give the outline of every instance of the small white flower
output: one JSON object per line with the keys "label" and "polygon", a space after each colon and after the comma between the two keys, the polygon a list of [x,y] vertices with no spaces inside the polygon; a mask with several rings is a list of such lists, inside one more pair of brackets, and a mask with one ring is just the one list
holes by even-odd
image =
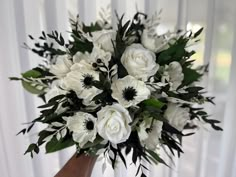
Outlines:
{"label": "small white flower", "polygon": [[144,120],[143,120],[139,127],[138,134],[140,141],[142,144],[142,145],[147,147],[147,148],[151,150],[155,150],[160,142],[159,141],[160,136],[161,138],[161,134],[163,123],[163,122],[156,120],[151,119],[153,118],[148,118]]}
{"label": "small white flower", "polygon": [[93,115],[86,113],[82,112],[78,112],[73,116],[69,117],[65,117],[63,118],[67,121],[67,125],[68,129],[72,132],[73,139],[74,141],[79,143],[79,145],[81,148],[88,142],[93,142],[96,137],[97,132],[96,125],[96,119]]}
{"label": "small white flower", "polygon": [[141,42],[145,48],[146,48],[154,52],[159,52],[167,48],[168,46],[168,40],[166,40],[164,35],[157,36],[159,35],[148,33],[150,32],[146,29],[145,29],[142,34],[141,38]]}
{"label": "small white flower", "polygon": [[170,125],[177,129],[177,130],[182,131],[184,127],[189,121],[190,119],[189,108],[184,108],[180,107],[180,105],[172,103],[169,103],[167,106],[167,110],[165,111],[164,116],[168,121]]}
{"label": "small white flower", "polygon": [[70,72],[70,67],[72,66],[73,62],[71,60],[69,55],[62,55],[58,56],[55,64],[51,66],[49,71],[55,75],[59,78],[61,78],[65,77],[68,72]]}
{"label": "small white flower", "polygon": [[126,48],[121,58],[121,62],[126,69],[129,74],[138,79],[145,81],[147,81],[149,77],[155,75],[159,68],[159,66],[156,62],[156,57],[154,53],[149,50],[145,49],[141,44],[133,44]]}
{"label": "small white flower", "polygon": [[124,78],[115,80],[112,84],[111,86],[112,92],[112,97],[118,101],[119,103],[120,104],[126,108],[137,105],[139,103],[144,100],[148,99],[150,95],[150,90],[149,90],[144,82],[136,79],[133,77],[129,75],[125,77]]}
{"label": "small white flower", "polygon": [[103,91],[98,89],[92,85],[93,81],[98,80],[99,80],[99,73],[96,71],[92,70],[92,66],[86,63],[87,62],[83,63],[84,61],[79,62],[81,63],[77,63],[72,66],[71,70],[62,81],[62,88],[66,89],[67,90],[71,90],[75,91],[78,97],[84,100],[84,104],[89,105],[91,102],[93,98],[93,97],[102,92]]}
{"label": "small white flower", "polygon": [[100,45],[102,49],[108,52],[114,53],[112,52],[114,52],[114,48],[112,42],[112,40],[115,44],[116,32],[113,30],[102,30],[100,31],[92,32],[92,36],[93,36],[92,38],[95,44],[96,44]]}
{"label": "small white flower", "polygon": [[162,77],[162,81],[164,84],[166,80],[170,85],[170,90],[175,90],[181,85],[184,78],[184,74],[182,72],[182,68],[179,62],[173,61],[175,62],[172,62],[166,67]]}
{"label": "small white flower", "polygon": [[114,105],[103,107],[97,114],[98,119],[97,124],[97,126],[98,134],[106,140],[107,140],[115,144],[121,143],[126,141],[129,137],[131,132],[131,127],[129,124],[132,120],[130,116],[128,111],[125,108],[118,104],[112,104]]}

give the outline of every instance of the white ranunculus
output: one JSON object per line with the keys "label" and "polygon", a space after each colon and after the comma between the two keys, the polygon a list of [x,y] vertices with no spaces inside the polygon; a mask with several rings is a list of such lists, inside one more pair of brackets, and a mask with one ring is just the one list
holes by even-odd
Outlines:
{"label": "white ranunculus", "polygon": [[132,120],[130,116],[128,111],[122,106],[118,104],[114,104],[112,105],[103,107],[97,114],[98,119],[97,124],[97,126],[98,134],[106,140],[107,140],[115,144],[121,143],[126,141],[129,137],[131,132],[131,127],[129,124]]}
{"label": "white ranunculus", "polygon": [[190,119],[189,108],[184,108],[180,107],[180,105],[172,103],[169,103],[167,106],[167,108],[164,114],[164,117],[168,120],[169,124],[178,130],[181,131],[183,130],[184,126],[188,123]]}
{"label": "white ranunculus", "polygon": [[138,79],[145,81],[151,76],[155,75],[159,68],[159,66],[156,62],[156,57],[154,53],[153,52],[146,49],[140,44],[133,44],[126,48],[121,58],[121,62],[126,69],[128,73]]}
{"label": "white ranunculus", "polygon": [[162,82],[163,82],[167,81],[170,85],[170,90],[175,90],[181,85],[184,78],[184,74],[182,72],[182,67],[179,62],[175,61],[173,62],[172,62],[166,67],[162,77]]}
{"label": "white ranunculus", "polygon": [[96,137],[97,132],[96,125],[96,121],[97,119],[92,115],[87,113],[81,112],[77,112],[74,116],[68,117],[62,117],[67,121],[67,125],[68,129],[72,132],[72,136],[74,141],[79,143],[79,145],[81,148],[88,142],[93,142]]}
{"label": "white ranunculus", "polygon": [[142,34],[141,38],[141,42],[145,48],[146,48],[154,52],[159,52],[167,48],[168,46],[168,41],[166,40],[164,35],[159,36],[155,35],[149,33],[147,29],[145,29]]}
{"label": "white ranunculus", "polygon": [[114,48],[112,42],[112,40],[115,44],[116,34],[117,33],[113,30],[102,30],[100,31],[92,32],[93,39],[94,43],[100,45],[102,49],[108,52],[114,53],[112,52],[114,52]]}
{"label": "white ranunculus", "polygon": [[129,75],[125,77],[124,78],[115,80],[112,84],[111,86],[112,92],[112,97],[118,101],[119,103],[120,104],[126,108],[130,107],[131,106],[135,106],[142,101],[148,99],[151,93],[150,92],[146,85],[143,81],[138,80],[132,76]]}
{"label": "white ranunculus", "polygon": [[103,91],[98,89],[92,85],[92,82],[96,80],[99,80],[99,72],[92,70],[92,66],[83,61],[82,61],[79,63],[74,64],[71,68],[71,72],[68,73],[65,78],[63,78],[61,86],[65,89],[67,90],[71,90],[75,91],[78,97],[84,100],[84,104],[88,105],[91,104],[92,98]]}
{"label": "white ranunculus", "polygon": [[151,119],[153,118],[146,118],[148,119],[143,120],[139,127],[138,134],[141,144],[151,150],[155,150],[157,147],[159,143],[159,138],[161,137],[161,133],[163,124],[163,122],[156,120]]}
{"label": "white ranunculus", "polygon": [[70,67],[72,66],[73,62],[71,60],[69,55],[61,55],[57,57],[56,62],[53,66],[52,64],[49,71],[55,75],[59,78],[61,78],[65,77],[68,72],[70,72]]}

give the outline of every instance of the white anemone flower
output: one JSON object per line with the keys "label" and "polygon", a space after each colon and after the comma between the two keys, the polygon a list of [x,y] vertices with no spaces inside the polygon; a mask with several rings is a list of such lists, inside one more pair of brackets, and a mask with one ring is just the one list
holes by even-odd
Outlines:
{"label": "white anemone flower", "polygon": [[163,124],[163,122],[156,120],[155,120],[151,118],[145,118],[147,119],[143,120],[139,127],[138,134],[141,144],[151,150],[155,150],[159,144],[160,143],[159,138],[161,137],[161,133]]}
{"label": "white anemone flower", "polygon": [[131,106],[135,106],[142,101],[148,99],[151,93],[144,82],[136,79],[133,77],[129,75],[123,78],[119,79],[118,79],[113,82],[111,86],[112,92],[112,97],[118,101],[119,103],[120,104],[126,108],[130,107]]}
{"label": "white anemone flower", "polygon": [[175,62],[171,62],[166,68],[164,73],[162,77],[162,82],[163,82],[167,81],[170,85],[170,90],[175,90],[181,85],[184,78],[184,75],[182,71],[182,67],[179,62],[173,61]]}
{"label": "white anemone flower", "polygon": [[89,142],[93,142],[95,140],[97,132],[96,125],[96,120],[97,120],[93,115],[86,113],[82,112],[78,112],[73,116],[69,117],[65,117],[63,118],[67,121],[67,125],[68,129],[72,132],[72,136],[74,141],[79,143],[79,146],[82,148],[85,144]]}
{"label": "white anemone flower", "polygon": [[189,108],[181,108],[179,104],[169,103],[168,105],[167,103],[167,108],[164,114],[164,116],[168,121],[170,125],[177,129],[177,130],[182,131],[184,127],[190,120]]}
{"label": "white anemone flower", "polygon": [[100,45],[102,49],[108,52],[113,53],[114,51],[113,43],[115,43],[116,33],[116,31],[114,30],[102,30],[98,31],[92,32],[92,37],[93,35],[92,39],[94,43]]}
{"label": "white anemone flower", "polygon": [[93,81],[98,80],[99,80],[99,72],[96,71],[92,69],[92,66],[88,64],[85,64],[82,62],[74,64],[71,68],[71,72],[69,72],[63,80],[62,83],[62,88],[66,89],[67,90],[71,90],[75,91],[78,97],[84,100],[84,104],[89,105],[91,102],[93,98],[93,97],[102,92],[102,90],[98,89],[97,88],[93,86]]}

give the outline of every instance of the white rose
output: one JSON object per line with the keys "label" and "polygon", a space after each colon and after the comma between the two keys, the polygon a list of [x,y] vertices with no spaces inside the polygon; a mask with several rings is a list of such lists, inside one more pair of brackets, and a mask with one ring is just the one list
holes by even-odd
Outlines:
{"label": "white rose", "polygon": [[180,107],[180,105],[172,103],[169,103],[167,106],[167,110],[165,111],[164,116],[168,121],[170,125],[177,129],[177,130],[182,131],[184,127],[189,121],[190,119],[189,108],[184,108]]}
{"label": "white rose", "polygon": [[159,139],[160,137],[161,139],[161,134],[163,123],[163,122],[156,120],[151,119],[153,118],[146,118],[140,125],[139,127],[138,134],[141,144],[151,150],[155,150],[160,142]]}
{"label": "white rose", "polygon": [[79,145],[81,148],[88,142],[93,142],[96,137],[97,132],[96,125],[96,121],[97,119],[92,115],[87,113],[81,112],[77,112],[74,116],[68,117],[62,117],[67,121],[67,125],[68,129],[72,132],[72,136],[74,141],[79,143]]}
{"label": "white rose", "polygon": [[49,71],[55,75],[59,78],[61,78],[65,77],[68,72],[70,72],[70,67],[72,66],[73,62],[71,60],[69,55],[61,55],[57,57],[56,62],[53,66],[52,64]]}
{"label": "white rose", "polygon": [[90,65],[83,60],[79,63],[74,64],[71,68],[71,72],[70,72],[63,78],[62,82],[61,87],[67,90],[71,90],[75,91],[78,97],[84,100],[83,104],[90,105],[93,98],[93,97],[102,92],[103,91],[98,89],[92,85],[94,80],[99,80],[99,72],[93,70],[91,65]]}
{"label": "white rose", "polygon": [[142,34],[141,37],[141,42],[145,48],[146,48],[154,52],[159,52],[167,48],[168,46],[168,40],[166,40],[164,35],[159,36],[151,34],[147,29],[145,29]]}
{"label": "white rose", "polygon": [[129,74],[138,79],[145,81],[151,76],[152,76],[158,71],[159,67],[159,65],[155,62],[156,58],[155,54],[152,52],[146,49],[140,44],[132,44],[131,46],[127,47],[123,54],[121,58],[121,62],[126,69]]}
{"label": "white rose", "polygon": [[98,119],[97,124],[98,134],[106,140],[108,140],[113,143],[116,144],[124,142],[129,138],[131,131],[131,127],[129,124],[132,120],[130,116],[128,111],[125,108],[118,104],[112,104],[114,105],[103,107],[97,114]]}
{"label": "white rose", "polygon": [[82,61],[83,60],[88,62],[89,64],[90,62],[92,59],[91,60],[91,55],[87,52],[83,53],[79,51],[73,56],[73,61],[74,63],[78,63]]}
{"label": "white rose", "polygon": [[138,80],[132,76],[129,75],[125,77],[124,78],[115,80],[112,84],[111,86],[112,92],[112,97],[118,101],[119,103],[120,104],[126,108],[137,105],[139,103],[144,100],[148,99],[151,93],[149,89],[147,88],[146,84],[142,81]]}
{"label": "white rose", "polygon": [[179,62],[176,61],[172,62],[166,67],[162,77],[162,81],[164,84],[166,80],[170,85],[170,90],[175,90],[181,85],[184,78],[184,74],[182,72],[182,67]]}
{"label": "white rose", "polygon": [[100,45],[102,49],[108,52],[114,53],[112,52],[114,52],[114,48],[112,42],[112,41],[115,42],[116,34],[117,33],[113,30],[100,30],[102,31],[97,31],[92,33],[94,43]]}

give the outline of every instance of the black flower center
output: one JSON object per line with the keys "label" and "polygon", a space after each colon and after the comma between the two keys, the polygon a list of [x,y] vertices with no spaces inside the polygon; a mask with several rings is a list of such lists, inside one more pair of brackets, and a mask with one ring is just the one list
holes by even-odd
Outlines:
{"label": "black flower center", "polygon": [[90,120],[86,122],[86,129],[91,131],[92,130],[94,129],[94,125],[93,121]]}
{"label": "black flower center", "polygon": [[92,87],[92,84],[94,80],[94,77],[93,76],[89,74],[85,74],[84,76],[83,74],[84,79],[82,79],[83,85],[84,88],[88,89]]}
{"label": "black flower center", "polygon": [[123,98],[128,101],[130,101],[134,100],[135,96],[137,96],[137,91],[132,87],[128,87],[124,89],[123,92]]}

